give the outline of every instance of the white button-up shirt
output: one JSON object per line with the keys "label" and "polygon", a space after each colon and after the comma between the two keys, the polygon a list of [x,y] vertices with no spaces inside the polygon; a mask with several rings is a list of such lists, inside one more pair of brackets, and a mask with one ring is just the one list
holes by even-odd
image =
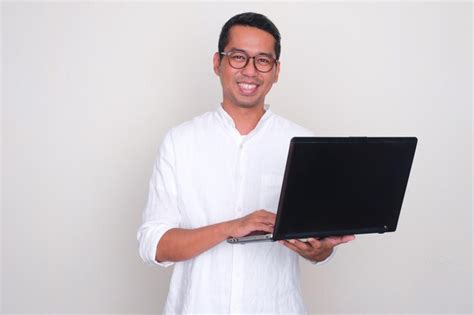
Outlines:
{"label": "white button-up shirt", "polygon": [[[146,262],[169,267],[173,262],[155,262],[157,244],[165,232],[172,228],[192,229],[238,218],[260,209],[276,212],[291,137],[297,136],[313,136],[310,131],[271,112],[268,107],[255,129],[245,136],[240,135],[231,117],[219,106],[217,110],[203,114],[170,130],[164,138],[151,178],[148,201],[143,213],[143,222],[138,231],[139,249],[142,259]],[[175,263],[164,313],[305,313],[300,288],[298,254],[277,242],[266,242],[233,245],[223,242],[209,250],[191,259]]]}

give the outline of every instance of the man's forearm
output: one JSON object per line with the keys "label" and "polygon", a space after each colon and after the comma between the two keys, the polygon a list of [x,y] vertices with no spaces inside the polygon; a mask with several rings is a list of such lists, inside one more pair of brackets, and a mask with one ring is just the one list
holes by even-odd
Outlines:
{"label": "man's forearm", "polygon": [[227,227],[230,221],[193,229],[185,229],[177,228],[171,229],[164,234],[157,245],[156,258],[157,262],[168,261],[180,261],[190,259],[215,246],[225,240],[230,236],[227,232]]}
{"label": "man's forearm", "polygon": [[274,213],[261,209],[253,212],[241,218],[194,229],[183,229],[177,228],[171,229],[164,234],[157,245],[156,257],[155,258],[157,262],[170,261],[180,261],[190,259],[215,246],[230,237],[239,237],[247,235],[254,231],[263,231],[271,234],[276,217]]}

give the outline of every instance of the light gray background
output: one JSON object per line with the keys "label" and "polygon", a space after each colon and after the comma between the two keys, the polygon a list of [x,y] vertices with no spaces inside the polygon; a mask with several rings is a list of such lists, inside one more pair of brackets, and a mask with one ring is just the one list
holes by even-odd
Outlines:
{"label": "light gray background", "polygon": [[304,298],[310,313],[471,313],[472,305],[472,3],[460,3],[298,3],[183,4],[86,2],[68,3],[3,2],[2,7],[2,301],[1,313],[158,313],[162,310],[172,269],[151,268],[139,260],[135,235],[146,199],[149,179],[158,148],[166,129],[218,105],[221,98],[219,81],[212,71],[212,60],[221,26],[233,14],[251,10],[265,13],[275,22],[282,34],[282,69],[279,81],[268,97],[272,110],[324,135],[418,136],[419,143],[397,232],[385,235],[359,236],[355,242],[340,248],[332,262],[319,267],[301,261]]}

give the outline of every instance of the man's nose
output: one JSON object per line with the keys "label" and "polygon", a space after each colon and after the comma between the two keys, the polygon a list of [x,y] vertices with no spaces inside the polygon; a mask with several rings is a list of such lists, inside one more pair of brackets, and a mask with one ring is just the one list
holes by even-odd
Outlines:
{"label": "man's nose", "polygon": [[249,57],[249,59],[247,65],[242,69],[242,73],[245,75],[250,76],[255,76],[258,74],[258,70],[255,68],[254,59],[256,57]]}

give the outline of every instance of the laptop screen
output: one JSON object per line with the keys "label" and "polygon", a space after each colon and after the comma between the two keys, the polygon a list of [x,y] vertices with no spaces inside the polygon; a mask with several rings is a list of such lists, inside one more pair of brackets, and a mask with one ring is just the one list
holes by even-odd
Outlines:
{"label": "laptop screen", "polygon": [[274,239],[293,237],[325,236],[376,232],[395,231],[412,163],[417,140],[413,138],[292,138],[281,194]]}

